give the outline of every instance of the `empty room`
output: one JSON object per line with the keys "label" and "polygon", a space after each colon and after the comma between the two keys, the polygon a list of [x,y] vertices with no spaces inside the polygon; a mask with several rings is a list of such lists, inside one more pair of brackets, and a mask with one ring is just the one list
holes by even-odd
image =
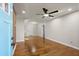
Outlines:
{"label": "empty room", "polygon": [[14,56],[75,56],[79,55],[79,35],[78,37],[79,33],[79,4],[75,3],[14,3],[14,8],[16,15],[16,48],[14,54]]}

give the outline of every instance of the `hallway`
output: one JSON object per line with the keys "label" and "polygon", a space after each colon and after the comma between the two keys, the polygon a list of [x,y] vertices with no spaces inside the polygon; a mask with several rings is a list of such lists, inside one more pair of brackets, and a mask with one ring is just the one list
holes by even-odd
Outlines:
{"label": "hallway", "polygon": [[[25,42],[21,42],[17,43],[17,46],[15,51],[14,56],[79,56],[79,50],[77,50],[67,46],[61,44],[47,39],[45,41],[45,45],[43,42],[43,38],[38,36],[33,36],[25,38]],[[35,50],[33,53],[32,51],[34,47],[35,49]],[[30,40],[27,40],[28,39]]]}

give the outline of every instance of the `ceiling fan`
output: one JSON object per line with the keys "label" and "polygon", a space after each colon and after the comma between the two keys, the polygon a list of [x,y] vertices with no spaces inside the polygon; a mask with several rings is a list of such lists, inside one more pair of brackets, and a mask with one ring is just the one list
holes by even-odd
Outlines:
{"label": "ceiling fan", "polygon": [[42,8],[42,9],[44,13],[45,14],[36,14],[39,15],[43,15],[43,17],[41,18],[48,17],[55,17],[52,15],[51,14],[59,12],[57,11],[59,10],[52,11],[54,12],[48,12],[50,13],[46,12],[49,10],[45,8]]}

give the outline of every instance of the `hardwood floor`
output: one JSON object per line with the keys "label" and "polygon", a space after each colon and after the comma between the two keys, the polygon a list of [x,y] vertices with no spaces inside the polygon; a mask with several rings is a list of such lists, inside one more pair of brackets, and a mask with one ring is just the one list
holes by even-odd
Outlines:
{"label": "hardwood floor", "polygon": [[15,56],[79,56],[79,50],[74,49],[70,47],[60,44],[56,42],[51,41],[47,39],[46,39],[44,44],[43,42],[43,38],[36,36],[33,36],[29,37],[25,37],[25,42],[18,42],[17,45],[14,55]]}

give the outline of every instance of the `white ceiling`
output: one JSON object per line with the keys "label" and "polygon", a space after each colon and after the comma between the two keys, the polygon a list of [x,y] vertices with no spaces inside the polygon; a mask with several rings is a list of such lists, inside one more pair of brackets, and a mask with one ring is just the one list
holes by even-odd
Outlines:
{"label": "white ceiling", "polygon": [[[68,14],[73,12],[79,10],[79,4],[75,3],[14,3],[14,7],[16,14],[17,18],[19,19],[23,19],[23,20],[27,19],[31,21],[36,21],[40,22],[47,21],[51,20],[60,16]],[[48,10],[48,12],[50,12],[55,10],[59,10],[59,12],[54,14],[53,13],[54,17],[52,19],[48,17],[44,18],[42,18],[42,15],[35,15],[38,14],[44,14],[43,10],[41,9],[43,8],[47,8]],[[22,10],[25,10],[27,12],[24,14],[22,14]],[[72,8],[72,11],[68,11],[69,8]],[[61,13],[61,11],[62,11],[62,12]]]}

